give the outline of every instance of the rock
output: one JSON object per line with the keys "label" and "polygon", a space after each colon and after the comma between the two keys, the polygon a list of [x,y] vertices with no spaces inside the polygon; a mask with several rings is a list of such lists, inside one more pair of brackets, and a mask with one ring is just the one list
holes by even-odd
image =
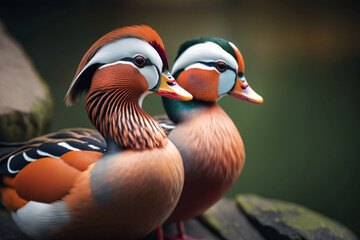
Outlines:
{"label": "rock", "polygon": [[[285,240],[291,239],[298,240],[356,240],[357,238],[346,228],[340,224],[320,214],[293,203],[263,198],[255,195],[237,195],[236,201],[224,199],[222,199],[199,217],[185,221],[185,229],[187,235],[194,238],[210,240]],[[0,208],[0,240],[6,239],[21,240],[30,240],[17,227],[6,210]],[[174,236],[178,234],[175,224],[164,226],[164,233]],[[156,231],[141,239],[142,240],[156,240]]]}
{"label": "rock", "polygon": [[[184,222],[185,231],[187,236],[201,240],[223,240],[219,236],[214,233],[206,226],[202,224],[199,220],[195,218],[196,219],[191,219]],[[163,229],[164,235],[167,235],[175,237],[178,236],[178,230],[176,224],[171,224],[163,226]],[[157,240],[156,233],[156,231],[155,231],[141,239],[142,240]]]}
{"label": "rock", "polygon": [[357,239],[352,232],[340,224],[320,214],[306,208],[293,203],[286,202],[278,200],[273,200],[267,199],[254,195],[238,195],[235,199],[242,210],[266,238],[270,240],[274,239],[279,240],[287,239],[306,240],[353,240]]}
{"label": "rock", "polygon": [[20,45],[6,33],[6,32],[0,20],[0,141],[10,142],[21,141],[25,141],[29,139],[40,135],[44,133],[48,130],[52,114],[52,102],[49,89],[36,71]]}
{"label": "rock", "polygon": [[204,213],[199,218],[208,225],[212,229],[218,233],[223,239],[232,240],[266,240],[255,227],[250,223],[245,215],[240,211],[235,202],[227,199],[223,198]]}
{"label": "rock", "polygon": [[[201,223],[198,219],[191,219],[184,222],[185,232],[186,230],[186,235],[197,239],[215,240],[219,240],[222,239],[215,234],[208,228]],[[178,234],[178,230],[176,226],[176,224],[169,224],[171,225],[164,226],[164,233],[173,236],[177,236]]]}

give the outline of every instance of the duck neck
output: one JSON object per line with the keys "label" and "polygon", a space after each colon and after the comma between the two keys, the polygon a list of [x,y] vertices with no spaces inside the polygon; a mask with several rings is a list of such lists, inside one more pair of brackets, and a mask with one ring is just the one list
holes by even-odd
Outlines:
{"label": "duck neck", "polygon": [[168,98],[162,97],[163,104],[167,114],[172,121],[177,124],[189,118],[192,114],[196,114],[197,111],[216,105],[216,102],[207,102],[194,99],[190,101],[181,101]]}
{"label": "duck neck", "polygon": [[137,149],[137,150],[149,148],[160,147],[166,143],[167,139],[165,134],[160,125],[140,107],[139,102],[142,93],[137,93],[130,90],[116,89],[103,91],[99,89],[94,90],[90,89],[86,99],[86,110],[93,124],[108,142],[112,149],[124,150],[125,149]]}

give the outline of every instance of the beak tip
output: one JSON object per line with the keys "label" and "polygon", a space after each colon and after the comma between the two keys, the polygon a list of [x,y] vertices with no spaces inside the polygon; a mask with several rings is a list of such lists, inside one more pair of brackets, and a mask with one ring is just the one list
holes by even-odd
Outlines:
{"label": "beak tip", "polygon": [[259,95],[255,96],[251,96],[243,94],[242,94],[233,93],[229,95],[237,98],[251,103],[262,104],[263,102],[263,98]]}
{"label": "beak tip", "polygon": [[190,93],[183,89],[182,89],[183,91],[178,92],[177,95],[177,99],[183,101],[189,101],[193,99],[193,97]]}
{"label": "beak tip", "polygon": [[184,101],[189,101],[193,99],[193,96],[188,96],[184,98]]}

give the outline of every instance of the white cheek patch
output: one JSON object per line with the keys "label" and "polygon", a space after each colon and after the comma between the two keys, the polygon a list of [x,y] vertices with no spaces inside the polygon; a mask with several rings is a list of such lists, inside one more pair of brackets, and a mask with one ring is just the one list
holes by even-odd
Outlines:
{"label": "white cheek patch", "polygon": [[227,94],[234,86],[236,78],[236,73],[230,70],[228,70],[220,74],[219,82],[218,93],[219,97],[221,95]]}
{"label": "white cheek patch", "polygon": [[172,70],[172,74],[180,70],[185,68],[189,65],[199,61],[210,62],[215,62],[220,60],[225,62],[228,65],[237,71],[238,67],[237,62],[234,57],[219,46],[215,43],[211,42],[207,42],[203,43],[197,44],[190,47],[185,51],[181,54],[174,64]]}
{"label": "white cheek patch", "polygon": [[146,78],[148,84],[148,88],[149,90],[154,88],[157,84],[160,78],[159,74],[155,66],[150,65],[143,68],[139,68],[140,73]]}

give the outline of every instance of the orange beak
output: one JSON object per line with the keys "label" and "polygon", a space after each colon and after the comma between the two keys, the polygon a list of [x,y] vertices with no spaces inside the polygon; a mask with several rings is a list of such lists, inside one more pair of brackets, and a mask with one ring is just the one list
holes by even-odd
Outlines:
{"label": "orange beak", "polygon": [[170,73],[166,71],[164,74],[164,71],[161,75],[160,85],[159,86],[155,93],[156,94],[166,97],[184,101],[188,101],[193,99],[192,95],[184,89],[177,84],[177,83]]}
{"label": "orange beak", "polygon": [[237,77],[236,84],[235,82],[235,87],[231,93],[229,94],[232,96],[249,102],[256,103],[263,103],[263,98],[253,90],[252,89],[247,83],[245,77]]}

